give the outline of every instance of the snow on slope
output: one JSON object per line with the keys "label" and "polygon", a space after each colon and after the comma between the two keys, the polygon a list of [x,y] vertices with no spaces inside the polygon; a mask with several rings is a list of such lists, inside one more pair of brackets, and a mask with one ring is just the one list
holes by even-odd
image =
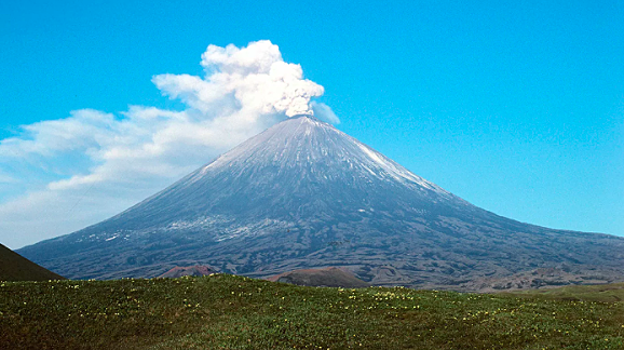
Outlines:
{"label": "snow on slope", "polygon": [[216,171],[224,166],[232,168],[234,164],[244,164],[272,162],[279,163],[281,168],[295,167],[299,163],[327,162],[327,164],[334,163],[345,163],[349,165],[349,169],[357,171],[365,170],[369,174],[380,180],[387,181],[398,181],[406,185],[417,185],[444,194],[449,193],[434,184],[412,173],[403,167],[356,139],[340,131],[331,125],[308,116],[299,116],[285,121],[273,127],[213,161],[194,174],[190,181],[197,181],[211,171]]}
{"label": "snow on slope", "polygon": [[550,230],[504,218],[474,206],[416,175],[373,149],[327,124],[312,118],[302,116],[285,120],[221,156],[162,191],[114,217],[69,235],[24,248],[20,251],[38,263],[72,278],[156,277],[173,266],[208,265],[217,267],[221,271],[261,277],[290,270],[332,266],[347,266],[361,278],[375,284],[411,284],[420,286],[451,285],[485,277],[502,276],[539,267],[565,266],[583,271],[587,268],[601,267],[606,279],[624,278],[621,272],[623,239],[608,236]]}
{"label": "snow on slope", "polygon": [[[307,116],[301,116],[285,120],[228,152],[161,192],[104,223],[105,226],[115,221],[116,227],[124,230],[209,231],[215,241],[268,233],[273,229],[287,229],[295,224],[301,226],[312,217],[321,216],[330,217],[345,211],[363,215],[368,212],[387,212],[396,206],[422,212],[414,206],[414,198],[423,203],[453,202],[457,205],[470,205],[436,185],[414,174],[385,156],[328,124]],[[398,193],[396,201],[391,195],[392,191]]]}

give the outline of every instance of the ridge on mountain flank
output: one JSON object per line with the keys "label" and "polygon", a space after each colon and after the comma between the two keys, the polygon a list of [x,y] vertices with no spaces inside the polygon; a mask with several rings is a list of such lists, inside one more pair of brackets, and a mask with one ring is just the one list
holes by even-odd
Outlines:
{"label": "ridge on mountain flank", "polygon": [[478,279],[501,277],[539,268],[564,268],[570,273],[593,268],[600,281],[623,280],[624,239],[612,236],[548,229],[511,220],[476,207],[413,173],[366,145],[328,124],[307,116],[300,116],[283,121],[236,147],[162,191],[110,219],[71,234],[23,248],[20,252],[46,267],[52,268],[71,278],[157,277],[171,266],[211,265],[223,272],[265,277],[288,271],[313,267],[343,266],[365,281],[373,284],[462,289],[474,288],[468,282]]}

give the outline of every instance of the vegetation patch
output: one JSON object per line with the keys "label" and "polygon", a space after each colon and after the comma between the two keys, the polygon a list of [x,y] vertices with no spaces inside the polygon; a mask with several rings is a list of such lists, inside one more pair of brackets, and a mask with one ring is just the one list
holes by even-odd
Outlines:
{"label": "vegetation patch", "polygon": [[111,281],[4,282],[0,284],[0,348],[5,349],[590,349],[624,349],[624,305],[618,302],[603,302],[571,297],[559,298],[554,295],[471,294],[374,287],[359,289],[301,287],[234,276],[217,274],[203,277],[185,277],[178,279],[130,279]]}

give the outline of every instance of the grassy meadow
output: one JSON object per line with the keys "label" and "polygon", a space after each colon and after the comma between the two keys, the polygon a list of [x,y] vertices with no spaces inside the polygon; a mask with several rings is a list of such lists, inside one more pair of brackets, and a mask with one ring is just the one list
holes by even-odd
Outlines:
{"label": "grassy meadow", "polygon": [[612,298],[605,301],[599,295],[601,291],[589,291],[584,287],[557,295],[556,291],[523,294],[465,294],[450,292],[420,291],[401,288],[381,288],[351,289],[302,287],[219,274],[205,277],[172,279],[92,281],[0,282],[0,349],[296,349],[590,349],[624,349],[624,305]]}

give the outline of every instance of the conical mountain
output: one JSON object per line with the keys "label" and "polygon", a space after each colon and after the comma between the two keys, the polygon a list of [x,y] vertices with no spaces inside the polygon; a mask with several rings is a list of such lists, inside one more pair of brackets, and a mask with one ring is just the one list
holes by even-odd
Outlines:
{"label": "conical mountain", "polygon": [[472,205],[413,173],[373,149],[324,122],[304,116],[285,120],[221,156],[159,193],[116,216],[75,233],[23,248],[20,253],[71,278],[149,277],[158,275],[173,267],[197,264],[215,266],[226,272],[262,277],[296,269],[341,266],[353,271],[358,277],[375,284],[396,284],[449,287],[480,279],[506,276],[541,267],[557,268],[580,273],[592,271],[608,280],[622,279],[624,239],[612,236],[546,229],[501,217]]}

